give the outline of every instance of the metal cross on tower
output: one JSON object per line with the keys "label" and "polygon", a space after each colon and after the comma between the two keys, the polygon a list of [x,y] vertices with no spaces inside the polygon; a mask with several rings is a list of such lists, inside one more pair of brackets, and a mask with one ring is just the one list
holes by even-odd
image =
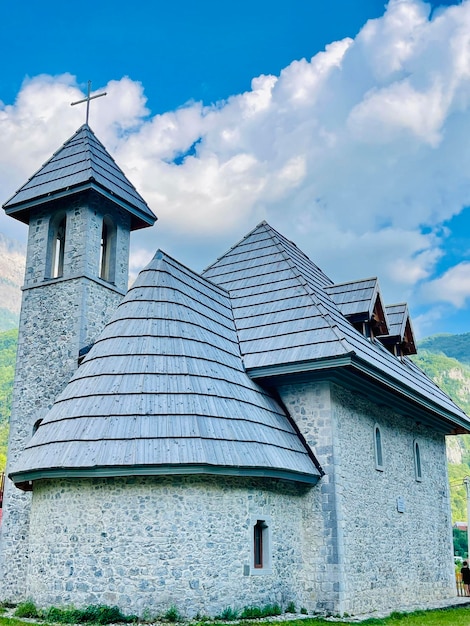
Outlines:
{"label": "metal cross on tower", "polygon": [[86,123],[88,126],[89,114],[89,109],[90,101],[97,98],[108,95],[107,94],[106,92],[105,92],[91,96],[90,94],[91,90],[91,82],[89,79],[88,83],[87,94],[86,98],[80,100],[75,102],[72,102],[71,105],[72,106],[85,102],[87,103],[86,108]]}

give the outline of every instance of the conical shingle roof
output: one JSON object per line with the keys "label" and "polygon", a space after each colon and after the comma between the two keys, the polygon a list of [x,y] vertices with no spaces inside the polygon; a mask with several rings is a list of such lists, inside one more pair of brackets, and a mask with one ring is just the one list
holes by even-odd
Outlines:
{"label": "conical shingle roof", "polygon": [[143,199],[95,135],[89,126],[84,124],[3,206],[7,214],[29,224],[30,212],[33,208],[50,201],[91,189],[118,204],[131,214],[131,228],[136,229],[155,224],[156,217]]}
{"label": "conical shingle roof", "polygon": [[143,271],[77,372],[59,397],[22,454],[12,473],[13,480],[20,484],[38,477],[63,476],[102,476],[142,474],[207,473],[280,477],[307,483],[315,483],[320,475],[315,459],[286,414],[271,396],[247,376],[240,354],[230,300],[226,291],[187,269],[159,251],[148,267]]}

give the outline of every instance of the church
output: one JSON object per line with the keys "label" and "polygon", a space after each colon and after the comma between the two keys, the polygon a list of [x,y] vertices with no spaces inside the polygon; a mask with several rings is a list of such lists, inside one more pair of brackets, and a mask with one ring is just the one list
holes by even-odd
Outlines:
{"label": "church", "polygon": [[264,221],[199,275],[160,249],[128,290],[129,243],[131,231],[154,225],[155,215],[86,123],[3,205],[6,213],[29,228],[0,545],[1,599],[16,602],[30,599],[39,607],[101,604],[118,606],[124,613],[160,615],[174,605],[182,616],[218,615],[226,608],[292,603],[310,613],[359,614],[446,599],[456,596],[445,441],[446,435],[469,432],[470,418],[408,358],[417,352],[407,304],[385,304],[376,277],[336,284],[296,246]]}

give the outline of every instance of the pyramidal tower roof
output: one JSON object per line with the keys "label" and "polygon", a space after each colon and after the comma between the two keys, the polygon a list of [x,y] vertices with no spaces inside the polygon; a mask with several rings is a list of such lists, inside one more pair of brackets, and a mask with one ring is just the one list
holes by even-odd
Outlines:
{"label": "pyramidal tower roof", "polygon": [[321,473],[314,456],[289,417],[273,397],[247,375],[241,358],[229,295],[226,291],[186,268],[160,251],[140,275],[78,370],[43,421],[20,457],[10,476],[20,486],[41,477],[194,474],[214,474],[274,477],[310,484],[317,481]]}
{"label": "pyramidal tower roof", "polygon": [[141,196],[127,178],[88,125],[84,124],[76,132],[3,206],[7,214],[29,224],[30,212],[36,207],[48,202],[88,190],[93,190],[121,206],[131,214],[131,228],[134,230],[154,224],[156,217]]}

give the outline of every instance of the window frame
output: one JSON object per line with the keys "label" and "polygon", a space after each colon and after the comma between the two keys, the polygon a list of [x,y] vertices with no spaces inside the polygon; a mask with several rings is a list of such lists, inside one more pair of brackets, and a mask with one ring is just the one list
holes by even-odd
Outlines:
{"label": "window frame", "polygon": [[98,277],[102,280],[114,284],[116,279],[116,259],[117,237],[117,227],[114,219],[109,215],[103,215],[100,244],[99,267]]}
{"label": "window frame", "polygon": [[384,471],[384,465],[383,442],[382,431],[378,423],[375,422],[373,432],[374,446],[375,466],[376,471]]}
{"label": "window frame", "polygon": [[422,465],[422,461],[421,448],[420,443],[418,439],[413,439],[413,454],[414,462],[415,480],[418,482],[422,482],[423,478]]}
{"label": "window frame", "polygon": [[64,277],[65,253],[65,249],[67,237],[67,215],[64,210],[51,217],[49,222],[48,239],[46,262],[45,275],[45,279],[58,279]]}
{"label": "window frame", "polygon": [[250,543],[251,548],[250,551],[250,571],[252,575],[262,575],[272,573],[272,560],[271,547],[272,543],[271,534],[271,520],[270,516],[262,514],[251,517],[250,526],[250,532],[251,536]]}

